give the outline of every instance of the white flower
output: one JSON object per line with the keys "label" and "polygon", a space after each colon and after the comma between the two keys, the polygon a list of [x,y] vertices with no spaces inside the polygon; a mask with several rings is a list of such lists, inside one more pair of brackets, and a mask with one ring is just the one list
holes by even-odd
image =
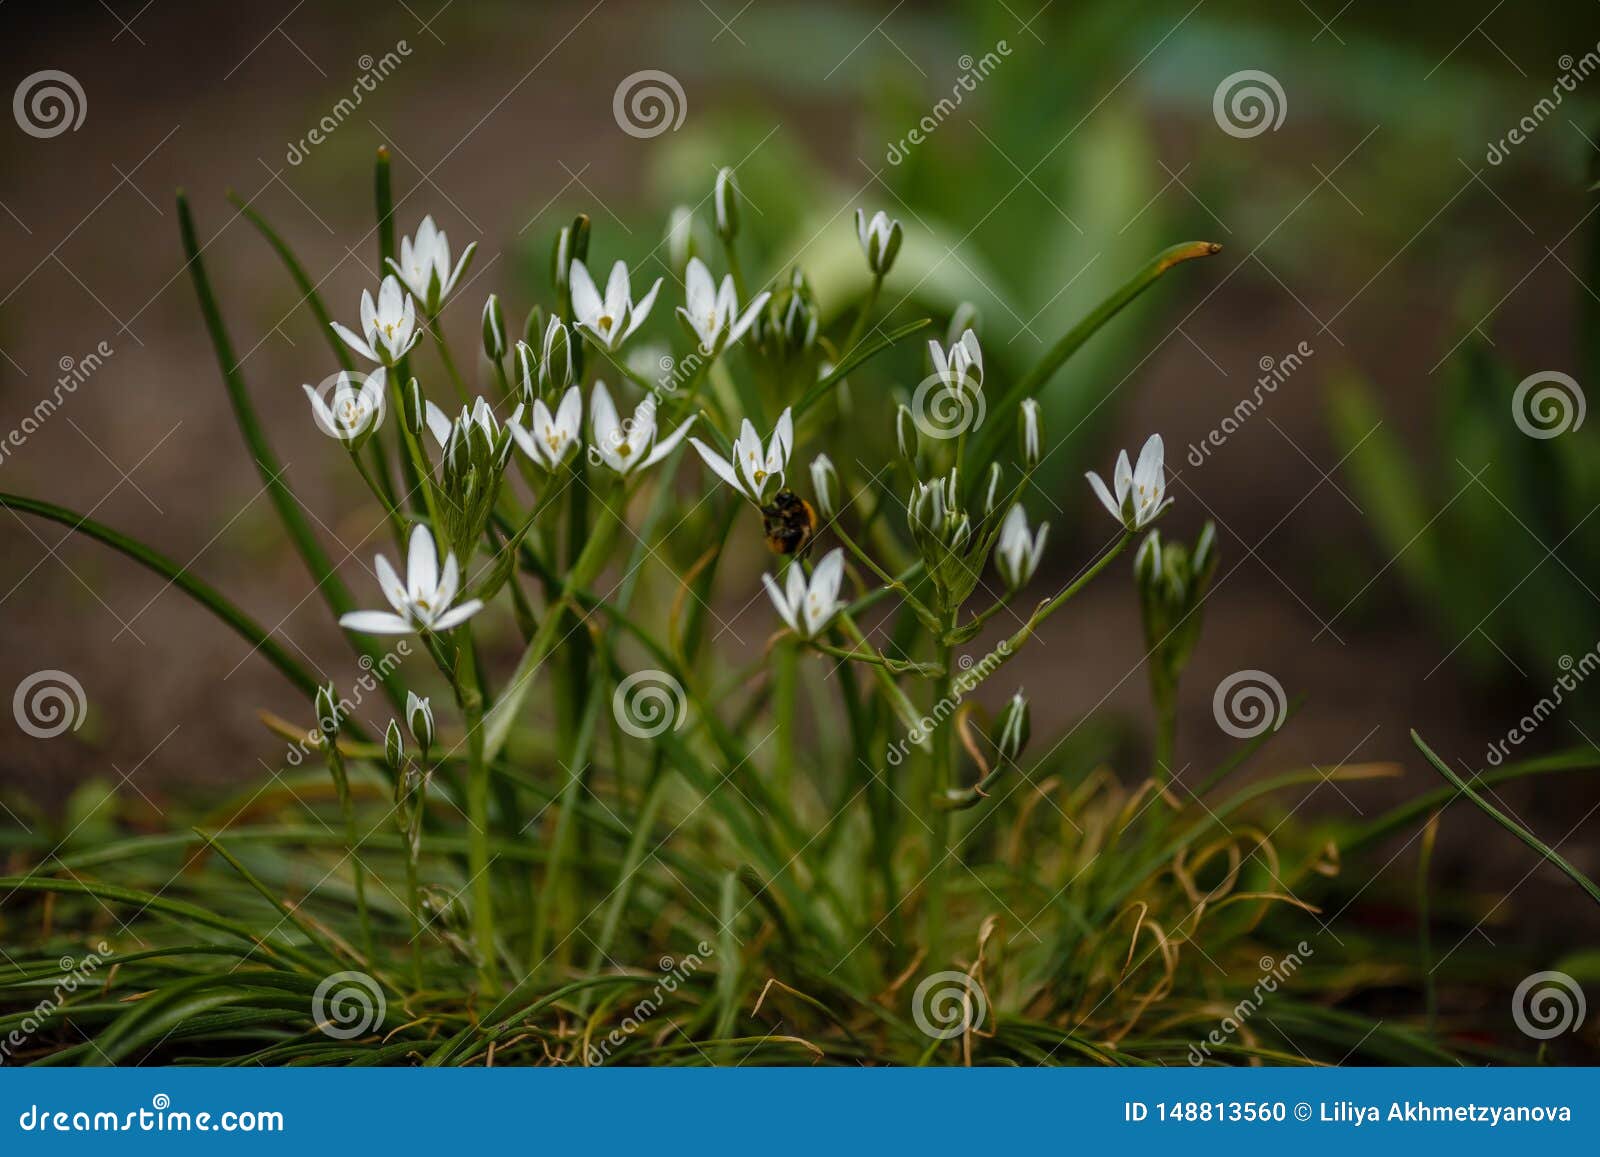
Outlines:
{"label": "white flower", "polygon": [[446,555],[441,573],[434,539],[427,527],[419,524],[412,531],[409,539],[406,582],[402,581],[383,554],[376,557],[375,568],[382,591],[394,609],[393,613],[385,611],[356,611],[340,616],[340,625],[349,630],[373,634],[403,634],[418,631],[442,632],[462,623],[482,608],[483,603],[475,598],[451,607],[458,592],[460,577],[457,561],[453,553]]}
{"label": "white flower", "polygon": [[380,368],[363,378],[342,370],[338,375],[330,398],[326,402],[316,388],[308,384],[303,386],[313,408],[314,419],[323,432],[338,439],[352,449],[358,449],[377,428],[382,418],[385,401],[386,369]]}
{"label": "white flower", "polygon": [[826,627],[842,606],[839,595],[843,574],[843,552],[836,547],[818,563],[808,582],[802,565],[797,561],[789,566],[786,589],[781,589],[770,574],[763,574],[762,581],[778,612],[790,629],[803,638],[813,638]]}
{"label": "white flower", "polygon": [[1130,468],[1128,454],[1123,450],[1119,455],[1113,477],[1114,495],[1097,473],[1090,471],[1086,476],[1101,502],[1130,532],[1136,532],[1153,522],[1171,502],[1165,499],[1164,450],[1160,434],[1153,434],[1144,444],[1135,467]]}
{"label": "white flower", "polygon": [[755,428],[748,418],[743,421],[740,432],[733,446],[733,459],[731,463],[699,440],[691,438],[690,442],[710,469],[739,492],[759,505],[765,501],[768,492],[775,484],[781,487],[793,445],[793,422],[791,408],[786,408],[780,416],[765,449]]}
{"label": "white flower", "polygon": [[734,281],[731,275],[725,275],[719,289],[705,265],[697,258],[690,258],[686,271],[686,305],[678,307],[677,314],[693,332],[703,353],[714,354],[735,343],[744,335],[770,297],[770,292],[761,292],[746,308],[743,314],[739,313]]}
{"label": "white flower", "polygon": [[981,387],[983,378],[982,353],[974,330],[966,329],[958,341],[950,345],[948,351],[942,348],[936,340],[929,340],[929,352],[936,377],[955,392],[960,393],[970,388],[975,391]]}
{"label": "white flower", "polygon": [[534,400],[531,413],[531,431],[514,422],[508,425],[513,438],[526,455],[536,463],[552,471],[564,465],[580,444],[581,426],[581,390],[574,385],[567,390],[553,416],[542,399]]}
{"label": "white flower", "polygon": [[431,215],[424,217],[414,237],[402,237],[400,244],[400,258],[397,263],[392,257],[386,263],[405,284],[429,314],[437,313],[444,300],[451,293],[475,252],[476,243],[469,244],[453,268],[450,261],[450,249],[445,232],[437,229]]}
{"label": "white flower", "polygon": [[591,446],[602,462],[623,476],[655,464],[672,452],[686,435],[696,418],[691,418],[664,440],[656,442],[656,399],[649,394],[639,403],[632,418],[625,422],[620,419],[605,384],[598,380],[592,390],[590,404]]}
{"label": "white flower", "polygon": [[603,300],[583,262],[575,260],[571,263],[570,280],[571,302],[576,325],[587,330],[606,350],[614,352],[646,320],[663,279],[658,278],[647,294],[636,303],[632,300],[630,279],[626,264],[619,260],[612,267]]}
{"label": "white flower", "polygon": [[861,209],[857,209],[855,219],[859,242],[874,274],[880,278],[887,275],[894,262],[901,244],[902,230],[900,223],[891,219],[884,211],[878,211],[869,220]]}
{"label": "white flower", "polygon": [[995,564],[1010,590],[1020,589],[1033,577],[1041,560],[1049,528],[1049,523],[1041,523],[1036,534],[1030,535],[1025,513],[1021,504],[1012,506],[1002,524],[995,553]]}
{"label": "white flower", "polygon": [[338,336],[354,351],[369,360],[391,367],[409,351],[420,337],[420,331],[416,328],[414,299],[404,292],[398,279],[391,274],[383,279],[375,307],[370,291],[363,290],[360,312],[363,335],[358,335],[338,322],[330,323]]}

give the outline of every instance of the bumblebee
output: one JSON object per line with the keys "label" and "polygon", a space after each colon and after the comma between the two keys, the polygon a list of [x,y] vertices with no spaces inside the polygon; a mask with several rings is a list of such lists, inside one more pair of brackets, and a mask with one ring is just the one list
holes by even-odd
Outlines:
{"label": "bumblebee", "polygon": [[770,503],[762,507],[763,523],[766,544],[771,551],[780,555],[801,555],[810,545],[818,525],[817,514],[811,505],[788,488],[777,492]]}

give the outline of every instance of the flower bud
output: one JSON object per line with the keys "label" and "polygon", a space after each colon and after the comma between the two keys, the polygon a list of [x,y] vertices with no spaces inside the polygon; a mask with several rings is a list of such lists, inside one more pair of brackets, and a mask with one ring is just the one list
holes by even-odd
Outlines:
{"label": "flower bud", "polygon": [[916,462],[920,452],[919,433],[911,410],[902,403],[896,410],[895,426],[898,450],[902,458],[915,470]]}
{"label": "flower bud", "polygon": [[1027,745],[1031,733],[1029,704],[1023,692],[1020,688],[1003,708],[997,723],[992,738],[1000,759],[1015,762]]}
{"label": "flower bud", "polygon": [[530,347],[538,344],[545,326],[545,315],[542,307],[535,305],[529,312],[525,321],[522,333],[522,341],[526,342]]}
{"label": "flower bud", "polygon": [[1159,579],[1162,569],[1162,555],[1159,531],[1153,529],[1140,544],[1134,559],[1134,575],[1137,583],[1144,588],[1152,587]]}
{"label": "flower bud", "polygon": [[497,296],[491,293],[486,302],[483,312],[482,327],[483,345],[485,353],[491,360],[499,361],[507,350],[507,335]]}
{"label": "flower bud", "polygon": [[1031,470],[1038,466],[1041,459],[1042,431],[1042,415],[1040,405],[1036,399],[1028,398],[1022,402],[1019,411],[1019,426],[1022,460],[1025,468]]}
{"label": "flower bud", "polygon": [[819,513],[826,518],[832,518],[836,512],[836,500],[839,488],[838,474],[833,464],[826,454],[819,454],[811,463],[810,470]]}
{"label": "flower bud", "polygon": [[587,215],[579,214],[571,225],[563,228],[557,236],[552,255],[552,281],[559,296],[565,300],[569,291],[569,274],[572,261],[587,261],[590,221]]}
{"label": "flower bud", "polygon": [[414,692],[408,691],[406,709],[408,726],[424,758],[432,748],[435,736],[434,720],[429,699],[417,696]]}
{"label": "flower bud", "polygon": [[719,237],[725,242],[730,242],[736,237],[738,230],[738,193],[733,178],[733,170],[725,167],[719,170],[714,187],[714,201],[716,230]]}
{"label": "flower bud", "polygon": [[689,260],[694,255],[693,232],[694,224],[692,210],[687,206],[679,205],[672,210],[669,217],[665,240],[669,264],[678,275],[682,276]]}
{"label": "flower bud", "polygon": [[405,757],[404,744],[401,730],[397,721],[390,719],[385,734],[385,759],[388,766],[392,771],[398,772],[403,768]]}
{"label": "flower bud", "polygon": [[572,385],[575,377],[570,329],[558,318],[552,317],[547,324],[542,341],[542,353],[538,366],[538,380],[541,391],[562,392]]}
{"label": "flower bud", "polygon": [[882,211],[877,212],[869,221],[862,210],[858,209],[856,213],[856,223],[859,240],[869,266],[876,278],[886,277],[891,269],[903,239],[902,227],[897,220],[892,220]]}
{"label": "flower bud", "polygon": [[984,513],[986,517],[994,511],[998,496],[998,490],[1002,475],[1002,469],[998,461],[990,464],[987,483],[985,488]]}
{"label": "flower bud", "polygon": [[340,728],[341,719],[335,686],[331,682],[318,687],[314,701],[317,725],[326,743],[332,744]]}
{"label": "flower bud", "polygon": [[414,436],[420,436],[426,427],[426,401],[420,386],[416,378],[412,378],[407,384],[405,394],[404,418],[407,430]]}
{"label": "flower bud", "polygon": [[539,369],[537,357],[527,341],[519,340],[516,345],[514,358],[515,364],[514,384],[520,392],[524,402],[530,405],[536,396],[539,377]]}

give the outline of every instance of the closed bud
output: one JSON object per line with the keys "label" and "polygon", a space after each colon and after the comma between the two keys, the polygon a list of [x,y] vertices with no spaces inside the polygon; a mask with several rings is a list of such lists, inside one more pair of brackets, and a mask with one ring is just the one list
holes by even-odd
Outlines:
{"label": "closed bud", "polygon": [[1190,562],[1191,576],[1199,587],[1205,586],[1215,568],[1217,557],[1215,545],[1216,531],[1214,522],[1208,521],[1203,528],[1194,546]]}
{"label": "closed bud", "polygon": [[1159,530],[1152,530],[1141,543],[1136,553],[1134,561],[1134,575],[1137,583],[1142,587],[1149,587],[1158,581],[1162,570],[1162,554]]}
{"label": "closed bud", "polygon": [[405,407],[404,418],[407,429],[414,436],[420,436],[426,427],[426,401],[420,386],[416,378],[411,378],[407,385],[405,395]]}
{"label": "closed bud", "polygon": [[535,305],[529,312],[525,320],[521,340],[531,346],[536,346],[539,342],[545,326],[545,313],[541,306]]}
{"label": "closed bud", "polygon": [[318,729],[327,743],[331,744],[340,729],[341,719],[336,691],[332,682],[318,687],[314,701]]}
{"label": "closed bud", "polygon": [[877,212],[869,220],[859,208],[856,213],[856,224],[859,241],[869,266],[875,277],[881,279],[889,274],[903,239],[903,231],[899,222],[891,219],[882,211]]}
{"label": "closed bud", "polygon": [[674,208],[669,216],[665,241],[670,266],[678,274],[682,276],[689,260],[694,255],[693,233],[694,223],[692,211],[688,206],[679,205]]}
{"label": "closed bud", "polygon": [[572,351],[571,331],[559,318],[551,317],[547,325],[542,339],[542,352],[538,365],[538,380],[541,391],[558,392],[564,391],[573,383],[575,375]]}
{"label": "closed bud", "polygon": [[1019,411],[1019,428],[1022,460],[1026,469],[1031,470],[1037,467],[1041,459],[1042,431],[1042,418],[1041,407],[1036,399],[1028,398],[1022,402]]}
{"label": "closed bud", "polygon": [[819,454],[811,463],[810,469],[818,510],[824,518],[832,518],[836,512],[836,502],[839,489],[839,481],[837,472],[833,464],[826,454]]}
{"label": "closed bud", "polygon": [[563,227],[558,234],[553,247],[552,258],[552,282],[558,296],[564,301],[569,291],[569,270],[573,258],[572,247],[572,235],[570,227]]}
{"label": "closed bud", "polygon": [[738,230],[738,193],[734,183],[732,169],[724,167],[718,173],[714,189],[714,203],[717,235],[725,242],[730,242],[736,237]]}
{"label": "closed bud", "polygon": [[992,737],[999,757],[1004,760],[1015,762],[1027,745],[1031,733],[1029,703],[1020,687],[1002,710]]}
{"label": "closed bud", "polygon": [[919,433],[911,410],[906,405],[900,404],[896,412],[895,425],[898,450],[902,458],[915,470],[917,460],[920,450]]}
{"label": "closed bud", "polygon": [[402,733],[398,722],[392,719],[388,723],[385,734],[385,759],[388,766],[391,770],[399,772],[403,766],[405,753]]}
{"label": "closed bud", "polygon": [[999,486],[1002,476],[1002,469],[999,462],[991,463],[985,490],[984,511],[986,516],[994,512],[998,496]]}
{"label": "closed bud", "polygon": [[526,404],[531,404],[536,395],[539,376],[538,360],[527,340],[518,340],[514,356],[515,366],[515,384]]}
{"label": "closed bud", "polygon": [[406,713],[409,729],[425,759],[433,745],[435,736],[434,720],[429,699],[417,696],[414,692],[407,691]]}
{"label": "closed bud", "polygon": [[491,360],[498,361],[504,356],[507,348],[507,335],[497,296],[491,293],[486,302],[483,312],[482,327],[483,345],[485,353]]}

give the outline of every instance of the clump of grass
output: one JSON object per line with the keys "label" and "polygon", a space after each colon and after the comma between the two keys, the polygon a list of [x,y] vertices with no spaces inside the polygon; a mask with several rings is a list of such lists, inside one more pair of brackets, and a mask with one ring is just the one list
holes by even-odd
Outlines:
{"label": "clump of grass", "polygon": [[[871,285],[852,311],[825,315],[800,272],[773,270],[760,291],[739,266],[737,199],[725,175],[714,192],[726,282],[686,265],[685,350],[665,382],[651,380],[622,349],[655,296],[589,277],[590,222],[580,217],[556,239],[550,304],[532,309],[516,342],[494,297],[483,312],[485,398],[475,398],[437,319],[466,284],[431,222],[397,247],[387,157],[380,155],[376,186],[381,256],[397,274],[354,331],[337,336],[312,281],[265,219],[244,211],[284,261],[346,376],[312,402],[318,421],[349,460],[407,565],[374,576],[393,609],[370,612],[335,570],[283,475],[241,373],[184,201],[178,207],[189,268],[247,446],[320,595],[349,631],[373,694],[392,713],[381,733],[238,605],[149,546],[46,501],[0,494],[10,510],[63,523],[165,577],[243,636],[306,697],[304,719],[264,718],[287,748],[275,775],[163,832],[108,831],[89,844],[16,839],[0,910],[12,951],[0,973],[0,1032],[17,1036],[8,1058],[39,1063],[374,1064],[1047,1064],[1438,1062],[1514,1055],[1459,1036],[1445,1014],[1374,1015],[1362,1003],[1484,972],[1465,952],[1439,970],[1425,954],[1326,922],[1348,894],[1346,856],[1480,793],[1440,764],[1450,786],[1363,827],[1308,823],[1274,811],[1293,789],[1389,774],[1383,766],[1297,770],[1241,784],[1237,772],[1283,722],[1281,713],[1203,778],[1174,779],[1176,691],[1197,635],[1217,551],[1209,529],[1191,546],[1151,529],[1166,507],[1159,438],[1097,488],[1115,522],[1107,544],[1053,592],[1021,608],[1048,540],[1024,512],[1047,441],[1033,398],[1102,324],[1178,264],[1216,252],[1207,242],[1158,254],[1013,384],[985,380],[979,338],[963,324],[931,348],[932,375],[897,395],[882,369],[931,323],[879,312],[904,233],[886,217],[858,222]],[[1141,535],[1133,566],[1158,721],[1153,767],[1128,783],[1109,772],[1094,727],[1033,744],[1027,696],[993,694],[1010,660]],[[771,550],[762,641],[718,646],[715,602],[761,537]],[[107,966],[63,992],[61,959],[103,939]],[[689,445],[714,479],[692,492],[670,482]],[[1501,769],[1478,785],[1552,769],[1548,763]],[[435,345],[434,370],[421,371],[423,330]],[[796,443],[828,450],[804,467]],[[1516,834],[1581,881],[1551,849]],[[356,373],[352,351],[381,368]]]}

